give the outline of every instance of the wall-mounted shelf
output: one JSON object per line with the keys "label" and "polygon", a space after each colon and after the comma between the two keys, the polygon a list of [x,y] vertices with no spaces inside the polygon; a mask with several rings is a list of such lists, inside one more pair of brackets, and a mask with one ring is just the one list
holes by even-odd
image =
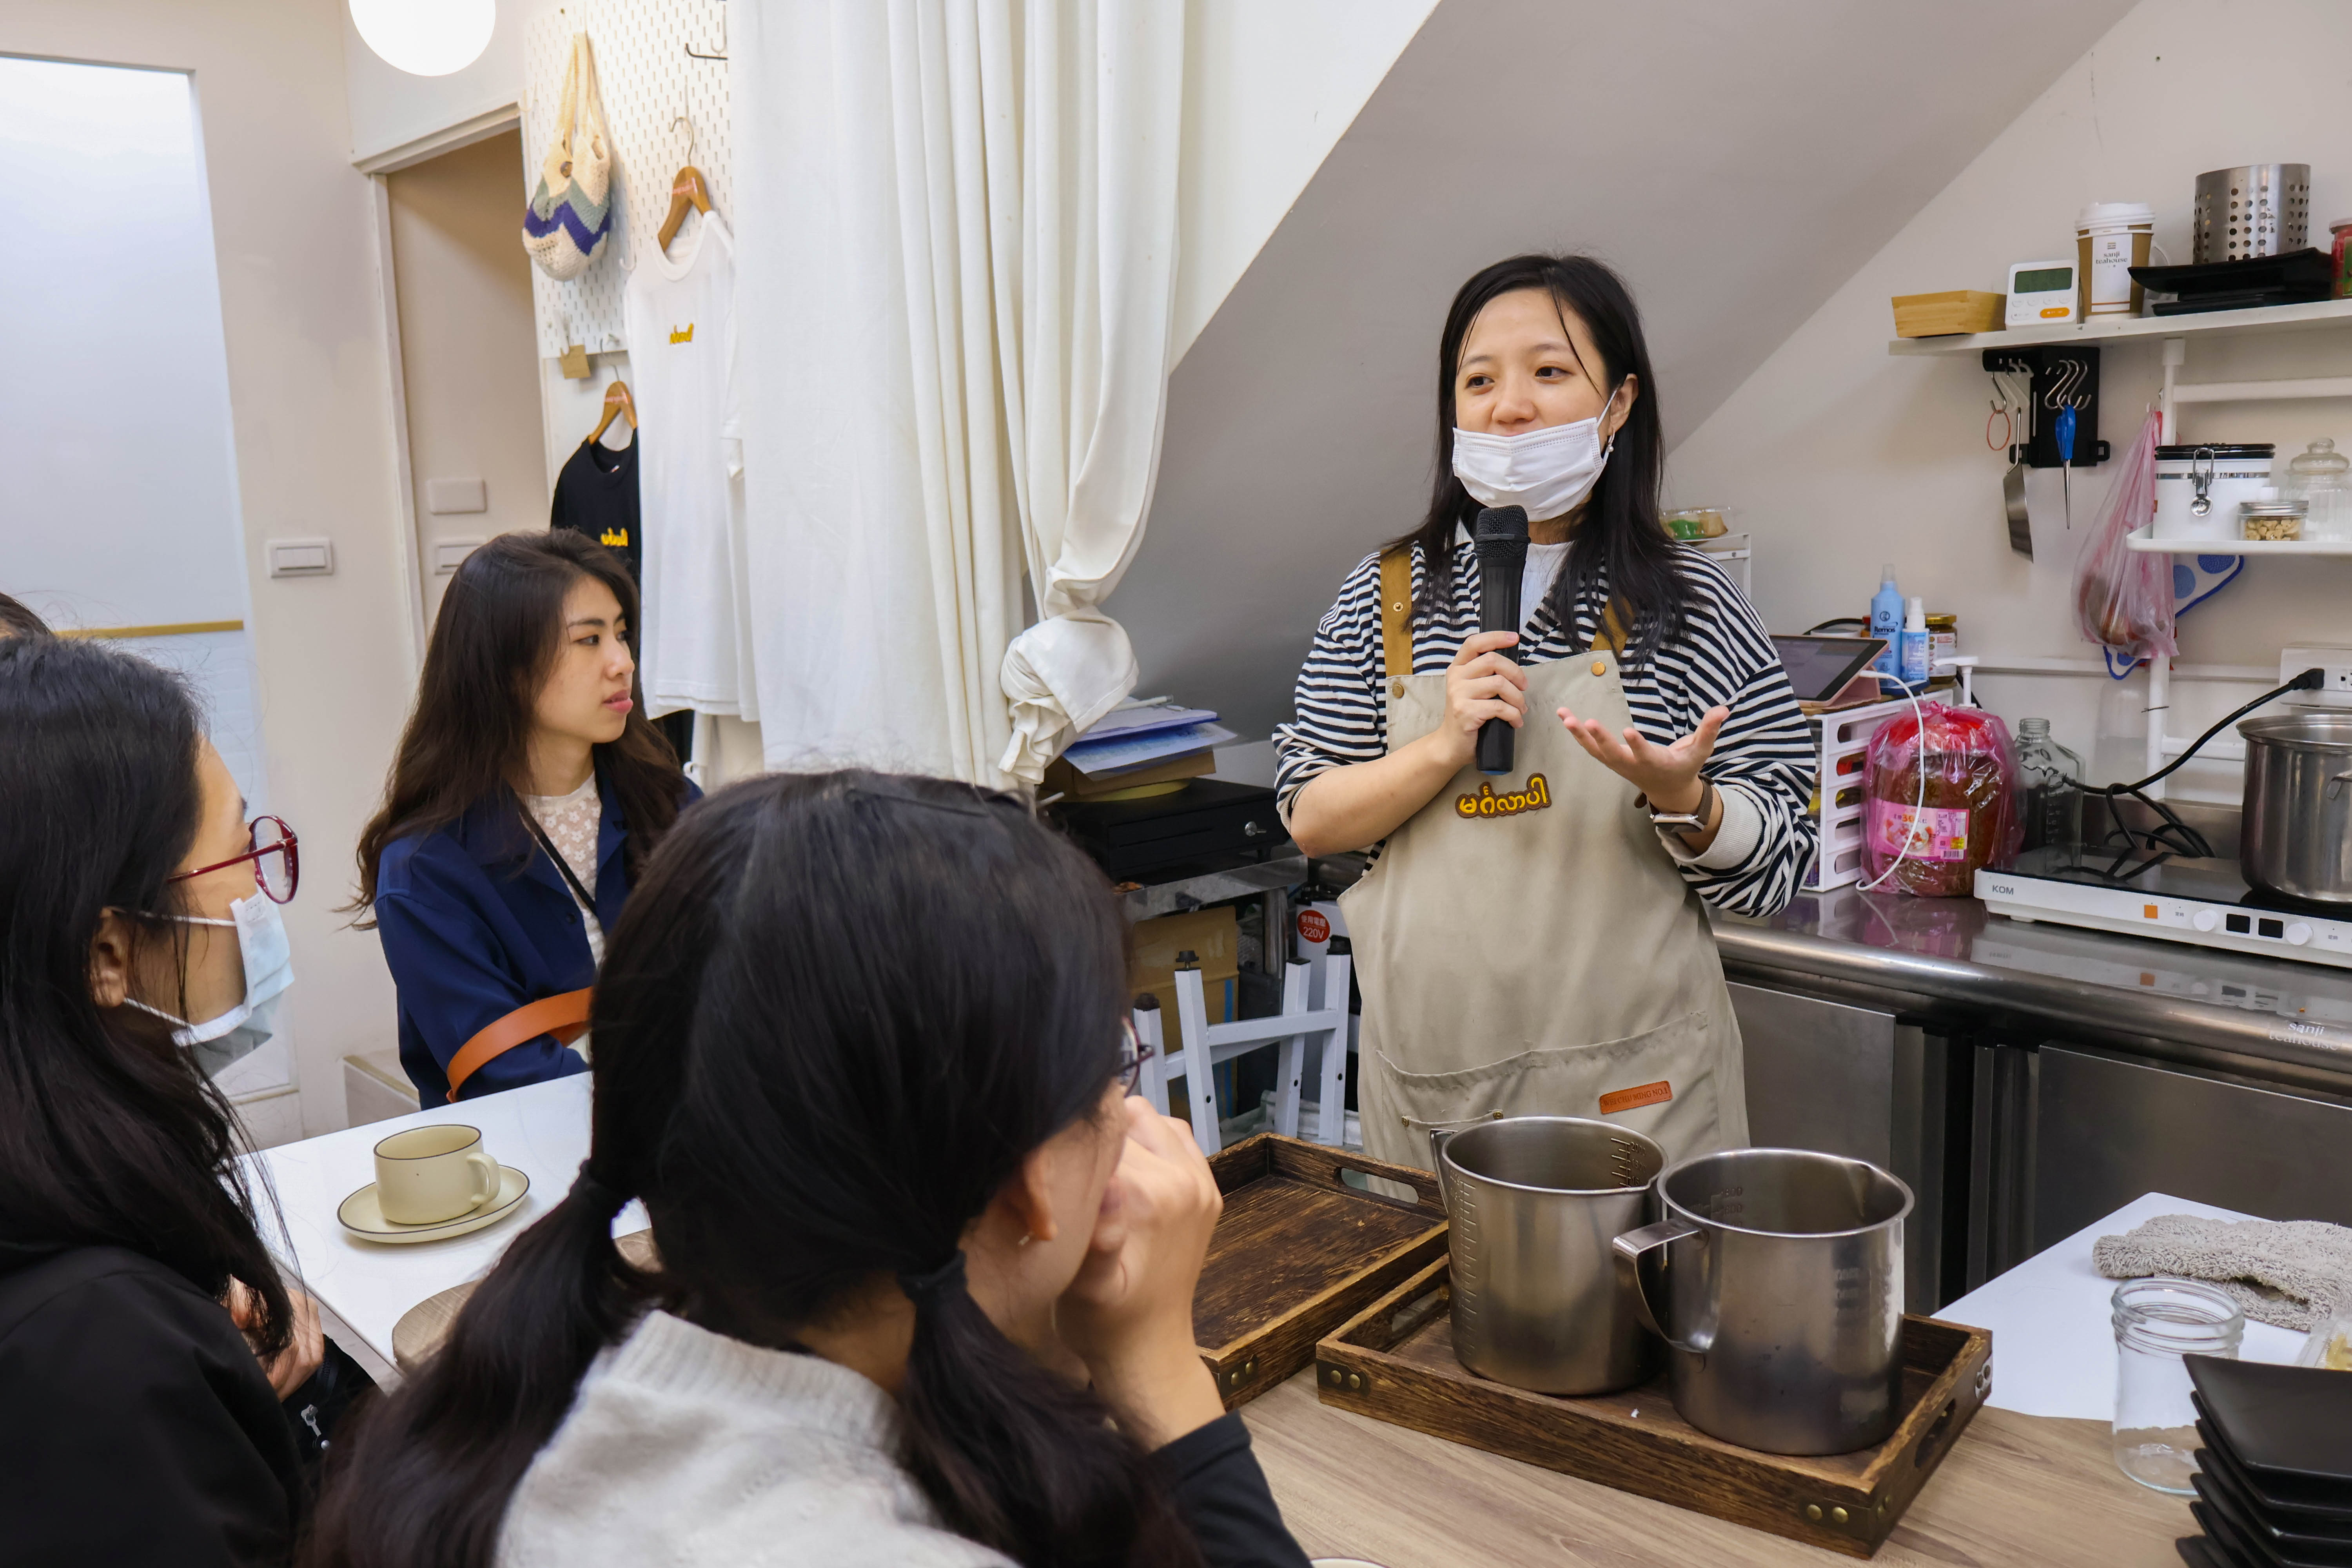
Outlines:
{"label": "wall-mounted shelf", "polygon": [[2331,300],[2306,303],[2162,317],[2108,317],[2080,323],[1890,341],[1887,353],[1895,356],[1930,356],[1979,353],[1982,351],[2049,344],[2098,344],[2127,339],[2251,335],[2352,327],[2352,300]]}
{"label": "wall-mounted shelf", "polygon": [[2285,555],[2326,555],[2352,556],[2352,541],[2294,540],[2291,541],[2207,540],[2155,539],[2147,528],[2126,534],[2126,542],[2130,551],[2174,555],[2253,556]]}

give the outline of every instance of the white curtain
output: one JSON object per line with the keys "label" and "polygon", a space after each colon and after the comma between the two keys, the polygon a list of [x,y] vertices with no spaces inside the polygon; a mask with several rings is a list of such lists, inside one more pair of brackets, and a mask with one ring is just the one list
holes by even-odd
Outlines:
{"label": "white curtain", "polygon": [[1157,462],[1170,359],[1185,7],[1181,0],[737,0],[730,64],[741,246],[738,303],[756,669],[766,762],[777,768],[845,762],[952,774],[985,784],[1035,780],[1065,742],[1130,691],[1138,676],[1126,634],[1098,609],[1138,548]]}

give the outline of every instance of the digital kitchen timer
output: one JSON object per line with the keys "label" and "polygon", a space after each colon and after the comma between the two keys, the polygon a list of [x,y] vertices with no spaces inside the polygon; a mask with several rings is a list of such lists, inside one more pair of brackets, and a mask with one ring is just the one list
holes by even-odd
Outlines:
{"label": "digital kitchen timer", "polygon": [[2009,328],[2069,323],[2079,321],[2076,262],[2070,260],[2017,262],[2009,268],[2005,324]]}

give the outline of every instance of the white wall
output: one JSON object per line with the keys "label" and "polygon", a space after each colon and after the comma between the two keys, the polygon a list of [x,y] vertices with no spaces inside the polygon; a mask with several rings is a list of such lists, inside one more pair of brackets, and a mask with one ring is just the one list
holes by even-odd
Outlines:
{"label": "white wall", "polygon": [[[2096,658],[2074,629],[2065,530],[2030,563],[2007,547],[1999,489],[2006,460],[1984,446],[1989,380],[1972,358],[1889,358],[1890,295],[1963,288],[2000,290],[2009,262],[2072,254],[2074,214],[2087,201],[2144,201],[2156,207],[2158,241],[2175,260],[2188,259],[2187,217],[2197,173],[2258,160],[2309,162],[2316,243],[2328,244],[2323,222],[2352,210],[2345,61],[2352,57],[2352,9],[2328,0],[2143,0],[2058,78],[1829,298],[1671,457],[1670,493],[1734,504],[1756,533],[1755,596],[1778,630],[1864,609],[1883,560],[1896,563],[1907,589],[1959,616],[1963,650],[2004,659]],[[2297,558],[2251,562],[2243,576],[2179,623],[2182,660],[2274,668],[2285,643],[2352,644],[2352,561]],[[1985,680],[1985,699],[2010,718],[2042,712],[2076,751],[2100,749],[2103,778],[2137,777],[2145,677],[2117,686],[2102,676],[2009,677]],[[2190,338],[2184,381],[2341,374],[2352,367],[2352,330],[2223,342]],[[2182,429],[2194,438],[2276,440],[2284,459],[2323,434],[2352,446],[2352,405],[2337,402],[2189,406]],[[2158,338],[2104,349],[2102,433],[2119,455],[2135,436],[2161,379]],[[2189,736],[2260,689],[2250,682],[2190,681],[2177,689],[2170,732]],[[2075,477],[2073,538],[2090,535],[2110,468]],[[2193,791],[2235,801],[2236,767],[2192,765],[2180,776]]]}
{"label": "white wall", "polygon": [[[355,836],[376,797],[408,696],[415,658],[405,595],[392,449],[390,388],[369,182],[351,168],[341,3],[328,0],[14,0],[0,11],[0,52],[188,71],[194,85],[226,352],[246,586],[274,805],[303,837],[305,886],[286,913],[298,983],[289,1003],[299,1049],[303,1122],[313,1132],[342,1124],[340,1056],[388,1044],[394,1030],[394,994],[375,941],[333,910],[349,895]],[[324,580],[268,579],[264,541],[312,534],[335,541],[338,572]]]}
{"label": "white wall", "polygon": [[1192,0],[1188,26],[1174,344],[1181,360],[1438,0]]}
{"label": "white wall", "polygon": [[[425,621],[429,629],[451,576],[433,571],[435,545],[443,541],[484,540],[502,531],[546,527],[551,476],[545,458],[529,259],[517,241],[511,194],[520,167],[520,134],[512,129],[386,176]],[[428,510],[429,481],[438,479],[483,480],[488,511],[436,514]]]}
{"label": "white wall", "polygon": [[1620,268],[1641,300],[1669,441],[1691,432],[2053,79],[2127,8],[2127,0],[1980,0],[1957,26],[1952,7],[1881,0],[1794,0],[1743,7],[1705,0],[1446,0],[1428,16],[1202,331],[1172,376],[1162,461],[1149,531],[1108,610],[1131,634],[1146,688],[1213,707],[1253,740],[1289,715],[1293,681],[1317,621],[1351,565],[1416,521],[1429,496],[1433,351],[1451,295],[1477,268],[1526,248],[1590,248]]}

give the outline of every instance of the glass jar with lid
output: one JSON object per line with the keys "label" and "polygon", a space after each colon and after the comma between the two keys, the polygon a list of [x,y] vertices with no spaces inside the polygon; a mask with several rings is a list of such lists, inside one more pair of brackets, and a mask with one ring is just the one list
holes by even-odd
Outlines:
{"label": "glass jar with lid", "polygon": [[2281,490],[2284,497],[2306,502],[2303,538],[2352,542],[2352,458],[2336,451],[2333,439],[2322,438],[2310,443],[2306,451],[2291,459]]}

